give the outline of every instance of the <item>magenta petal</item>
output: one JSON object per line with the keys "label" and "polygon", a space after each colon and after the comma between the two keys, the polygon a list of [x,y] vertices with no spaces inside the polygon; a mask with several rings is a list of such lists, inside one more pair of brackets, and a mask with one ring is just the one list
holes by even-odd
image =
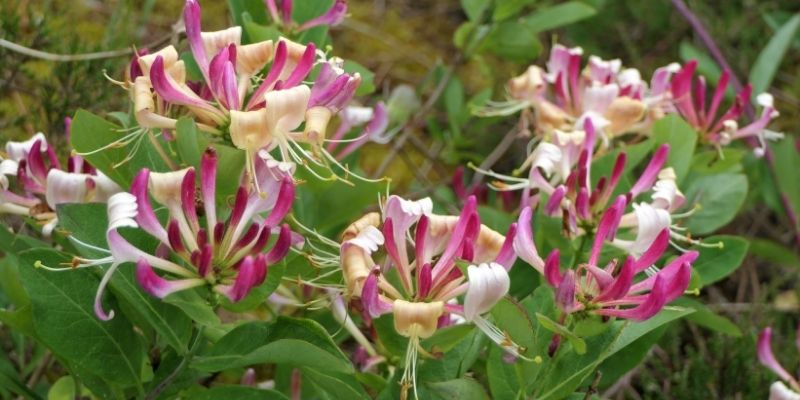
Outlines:
{"label": "magenta petal", "polygon": [[[48,170],[44,162],[44,159],[42,155],[42,147],[43,143],[42,140],[36,140],[31,147],[27,155],[28,167],[33,177],[39,181],[42,182],[46,181],[47,173]],[[51,148],[53,146],[47,146]]]}
{"label": "magenta petal", "polygon": [[582,187],[578,193],[576,198],[575,205],[578,216],[582,219],[587,220],[591,217],[589,207],[589,198],[588,191],[586,187]]}
{"label": "magenta petal", "polygon": [[793,382],[794,380],[790,374],[784,369],[774,356],[771,347],[771,333],[772,335],[771,327],[767,327],[758,335],[757,352],[758,359],[760,363],[774,372],[783,380],[789,382]]}
{"label": "magenta petal", "polygon": [[347,0],[335,0],[331,8],[321,15],[304,23],[300,26],[299,30],[307,30],[320,25],[334,26],[340,24],[345,18],[347,11]]}
{"label": "magenta petal", "polygon": [[164,62],[162,57],[158,55],[152,65],[150,72],[150,79],[154,89],[161,98],[170,103],[189,106],[193,106],[206,108],[210,107],[205,101],[195,95],[192,97],[188,95],[175,86],[173,81],[169,78],[164,68]]}
{"label": "magenta petal", "polygon": [[627,294],[631,286],[635,273],[634,262],[632,257],[627,257],[619,273],[612,283],[603,290],[595,299],[596,302],[600,302],[608,300],[618,300]]}
{"label": "magenta petal", "polygon": [[426,260],[425,256],[426,238],[428,233],[429,219],[426,215],[422,215],[417,223],[415,233],[415,258],[417,265],[425,263],[429,263],[430,260]]}
{"label": "magenta petal", "polygon": [[597,283],[601,291],[602,291],[612,284],[614,281],[614,277],[610,273],[605,270],[593,265],[587,265],[586,267],[588,272],[589,272]]}
{"label": "magenta petal", "polygon": [[173,251],[181,253],[186,251],[181,238],[180,229],[178,223],[174,218],[169,222],[167,230],[168,234],[169,244]]}
{"label": "magenta petal", "polygon": [[201,34],[201,10],[197,0],[187,0],[184,9],[184,21],[186,33],[193,56],[206,80],[209,81],[209,73],[208,75],[209,64]]}
{"label": "magenta petal", "polygon": [[676,274],[671,279],[667,288],[666,299],[666,303],[669,303],[684,294],[690,282],[691,276],[691,266],[687,263],[683,263]]}
{"label": "magenta petal", "polygon": [[522,211],[517,222],[517,231],[513,243],[513,249],[519,257],[537,270],[541,272],[546,265],[539,255],[533,238],[533,234],[531,226],[532,211],[529,207],[525,207]]}
{"label": "magenta petal", "polygon": [[376,318],[390,311],[391,311],[391,305],[386,303],[380,299],[378,283],[379,275],[379,269],[375,268],[369,275],[364,282],[362,292],[361,299],[364,309],[372,318]]}
{"label": "magenta petal", "polygon": [[656,276],[649,277],[633,285],[630,290],[630,293],[640,293],[652,288],[657,277],[662,275],[668,281],[673,279],[680,271],[683,264],[687,264],[691,265],[697,258],[699,254],[697,251],[689,251],[676,258],[658,272]]}
{"label": "magenta petal", "polygon": [[267,275],[268,269],[267,261],[266,260],[266,256],[262,254],[258,254],[254,261],[254,271],[253,286],[255,287],[261,285],[264,281]]}
{"label": "magenta petal", "polygon": [[212,232],[216,224],[216,209],[215,204],[216,180],[217,158],[215,149],[212,147],[208,147],[202,156],[200,168],[200,185],[208,231]]}
{"label": "magenta petal", "polygon": [[661,170],[668,157],[670,148],[669,144],[664,143],[658,148],[651,159],[650,162],[630,191],[632,197],[635,197],[641,193],[650,189],[653,185],[657,178],[658,174]]}
{"label": "magenta petal", "polygon": [[566,186],[560,184],[550,196],[549,200],[545,206],[545,214],[549,216],[557,216],[560,212],[561,208],[561,204],[566,194],[567,190]]}
{"label": "magenta petal", "polygon": [[140,259],[137,263],[136,268],[136,279],[144,291],[158,298],[163,298],[174,291],[169,281],[157,275],[152,268],[144,259]]}
{"label": "magenta petal", "polygon": [[615,203],[604,212],[599,223],[595,236],[594,242],[592,247],[588,264],[596,266],[599,258],[603,243],[607,239],[611,239],[618,226],[620,217],[623,211],[620,206],[620,201],[615,201]]}
{"label": "magenta petal", "polygon": [[558,287],[561,283],[563,279],[560,269],[560,253],[559,249],[554,249],[547,258],[544,263],[544,275],[546,280],[550,285],[554,287]]}
{"label": "magenta petal", "polygon": [[639,321],[644,321],[656,315],[663,307],[666,303],[666,298],[667,284],[666,280],[661,277],[657,277],[653,289],[643,302],[634,308],[624,309],[601,309],[596,311],[597,314],[611,316]]}
{"label": "magenta petal", "polygon": [[429,295],[432,285],[432,278],[431,267],[430,263],[425,263],[418,271],[418,298],[423,299]]}
{"label": "magenta petal", "polygon": [[285,216],[291,208],[295,197],[295,187],[292,178],[287,176],[282,179],[280,190],[275,204],[269,215],[266,219],[264,223],[267,226],[276,226]]}
{"label": "magenta petal", "polygon": [[698,126],[698,121],[697,116],[694,109],[691,98],[691,92],[692,80],[697,64],[697,60],[691,60],[684,65],[675,75],[672,80],[671,85],[672,98],[676,107],[692,126]]}
{"label": "magenta petal", "polygon": [[205,278],[210,270],[213,258],[213,247],[209,244],[205,244],[202,248],[198,262],[197,266],[199,277]]}
{"label": "magenta petal", "polygon": [[282,224],[279,236],[269,253],[267,254],[266,261],[268,265],[273,265],[285,257],[291,246],[291,230],[287,224]]}
{"label": "magenta petal", "polygon": [[239,110],[240,107],[238,91],[236,74],[233,62],[227,62],[224,67],[223,76],[221,82],[221,87],[223,96],[225,99],[227,107],[232,110]]}
{"label": "magenta petal", "polygon": [[291,24],[292,18],[293,0],[281,0],[281,7],[280,12],[281,10],[281,16],[284,24],[287,25]]}
{"label": "magenta petal", "polygon": [[442,276],[446,274],[453,265],[452,261],[462,247],[462,243],[471,218],[477,211],[477,200],[474,196],[470,196],[467,200],[456,224],[446,247],[433,269],[434,281],[438,281]]}
{"label": "magenta petal", "polygon": [[627,158],[627,154],[624,152],[620,152],[616,160],[614,165],[609,183],[605,190],[610,195],[616,187],[622,174],[623,173]]}
{"label": "magenta petal", "polygon": [[295,86],[304,80],[313,67],[316,53],[316,48],[313,43],[309,43],[291,75],[283,82],[283,88],[287,89]]}
{"label": "magenta petal", "polygon": [[232,229],[238,226],[241,221],[245,211],[247,205],[248,199],[248,195],[246,187],[240,186],[237,192],[235,200],[233,209],[229,218],[228,226]]}
{"label": "magenta petal", "polygon": [[155,237],[165,244],[169,244],[167,232],[158,220],[153,210],[148,194],[149,175],[150,171],[147,169],[142,169],[138,175],[134,179],[131,185],[130,191],[136,198],[137,208],[136,221],[140,227],[151,235]]}
{"label": "magenta petal", "polygon": [[189,168],[184,176],[181,187],[181,198],[184,215],[187,219],[193,230],[199,230],[199,223],[196,208],[196,201],[195,172],[194,168]]}
{"label": "magenta petal", "polygon": [[555,297],[555,301],[558,307],[565,312],[569,313],[573,311],[575,307],[576,279],[574,270],[567,270],[562,280],[556,289]]}
{"label": "magenta petal", "polygon": [[248,256],[243,259],[239,265],[238,271],[233,285],[223,293],[233,302],[237,302],[243,299],[251,291],[254,286],[254,281],[257,275],[257,273],[252,256]]}
{"label": "magenta petal", "polygon": [[511,268],[513,264],[516,259],[516,254],[513,248],[513,242],[516,235],[517,229],[517,223],[512,223],[509,228],[505,236],[504,242],[497,256],[495,262],[503,266],[507,271]]}
{"label": "magenta petal", "polygon": [[261,104],[265,104],[264,94],[271,89],[273,85],[281,75],[287,60],[287,47],[285,41],[280,41],[277,46],[275,51],[275,55],[269,72],[257,89],[256,89],[248,102],[246,109],[250,110]]}
{"label": "magenta petal", "polygon": [[730,71],[726,69],[722,73],[717,83],[716,89],[709,109],[707,115],[707,122],[704,128],[707,129],[709,128],[709,123],[714,120],[718,110],[721,103],[724,98],[730,77]]}
{"label": "magenta petal", "polygon": [[636,260],[634,268],[635,272],[639,272],[654,264],[663,254],[669,244],[669,238],[670,236],[669,229],[664,229],[658,235],[645,252]]}

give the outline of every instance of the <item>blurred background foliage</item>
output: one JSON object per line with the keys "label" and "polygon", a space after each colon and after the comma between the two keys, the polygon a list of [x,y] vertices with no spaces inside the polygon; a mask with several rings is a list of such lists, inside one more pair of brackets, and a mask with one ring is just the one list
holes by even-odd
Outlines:
{"label": "blurred background foliage", "polygon": [[[502,99],[504,82],[523,71],[529,63],[543,64],[553,43],[584,47],[585,54],[622,59],[624,65],[646,72],[671,62],[699,58],[701,71],[714,81],[720,70],[688,22],[668,0],[508,1],[489,16],[473,10],[473,0],[350,0],[350,18],[332,32],[337,55],[357,61],[374,72],[377,90],[373,97],[386,99],[399,84],[411,85],[422,99],[437,98],[410,128],[408,146],[371,145],[362,152],[361,166],[368,172],[384,172],[393,178],[396,191],[453,199],[448,187],[454,167],[469,162],[480,163],[498,146],[513,126],[471,116],[470,106],[489,98]],[[701,314],[640,339],[658,343],[637,367],[621,377],[614,373],[613,362],[604,367],[604,398],[764,398],[774,375],[756,364],[754,335],[766,324],[775,326],[775,347],[783,364],[797,372],[800,358],[792,343],[800,309],[798,290],[800,261],[791,223],[785,216],[772,175],[760,160],[746,162],[751,189],[745,212],[721,231],[754,238],[747,261],[731,278],[705,289],[700,295],[709,308],[731,319],[732,324],[714,324],[714,331]],[[121,79],[133,45],[156,47],[179,40],[181,1],[49,1],[7,0],[0,3],[0,39],[55,54],[82,54],[115,50],[124,55],[63,62],[48,61],[0,48],[0,137],[17,140],[40,130],[48,134],[52,143],[63,143],[63,119],[82,107],[94,112],[127,108],[126,93],[103,76]],[[777,30],[800,10],[799,2],[749,0],[709,1],[688,0],[687,4],[705,26],[739,78],[746,81],[756,59]],[[800,118],[800,35],[795,35],[776,72],[770,89],[782,114],[773,129],[795,136]],[[231,20],[226,2],[205,1],[202,26],[220,30]],[[524,159],[526,140],[511,138],[508,151],[493,165],[495,170],[510,171]],[[554,29],[554,9],[562,11],[557,16],[573,23]],[[796,164],[779,165],[778,174],[796,174]]]}

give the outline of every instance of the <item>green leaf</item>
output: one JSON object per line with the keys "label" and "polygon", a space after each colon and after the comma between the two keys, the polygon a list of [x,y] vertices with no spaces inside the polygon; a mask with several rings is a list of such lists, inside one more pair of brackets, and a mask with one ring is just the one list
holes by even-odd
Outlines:
{"label": "green leaf", "polygon": [[186,117],[182,117],[177,121],[176,128],[176,143],[177,151],[184,165],[190,166],[199,167],[204,149],[201,147],[199,137],[200,134],[194,121],[190,118]]}
{"label": "green leaf", "polygon": [[[140,377],[143,360],[144,349],[133,328],[123,315],[118,315],[109,321],[100,321],[93,312],[93,303],[99,280],[89,269],[81,269],[65,272],[53,272],[33,267],[38,260],[51,267],[69,261],[68,257],[49,249],[38,249],[22,253],[20,273],[31,300],[35,328],[41,341],[60,357],[69,361],[80,378],[82,373],[94,375],[114,384],[141,387]],[[113,302],[105,307],[114,308]]]}
{"label": "green leaf", "polygon": [[777,265],[800,268],[800,257],[791,249],[779,243],[767,239],[751,238],[750,241],[750,247],[749,249],[751,254],[761,259]]}
{"label": "green leaf", "polygon": [[133,176],[125,165],[114,169],[114,165],[125,158],[129,149],[125,148],[111,147],[100,151],[96,151],[120,139],[124,135],[119,131],[120,127],[86,110],[80,109],[76,113],[72,120],[71,131],[71,146],[77,153],[84,153],[97,152],[82,156],[96,168],[102,172],[122,187],[128,187]]}
{"label": "green leaf", "polygon": [[244,324],[234,329],[218,341],[206,354],[196,357],[192,365],[196,369],[207,372],[212,372],[262,363],[286,364],[319,368],[326,371],[353,373],[353,368],[349,361],[321,326],[312,320],[280,317],[275,323],[253,322]]}
{"label": "green leaf", "polygon": [[486,372],[492,397],[498,399],[513,399],[519,397],[520,391],[520,384],[519,379],[516,373],[515,365],[508,363],[503,360],[504,351],[496,346],[490,346],[489,353],[486,363]]}
{"label": "green leaf", "polygon": [[279,392],[272,390],[266,390],[258,388],[235,385],[222,385],[203,390],[192,391],[188,393],[186,398],[191,398],[197,400],[226,400],[230,399],[245,400],[288,400],[288,397]]}
{"label": "green leaf", "polygon": [[[267,10],[263,1],[259,0],[227,0],[228,6],[235,25],[243,26],[245,21],[244,17],[245,13],[255,22],[266,25],[270,22],[267,14]],[[253,43],[252,40],[244,43]]]}
{"label": "green leaf", "polygon": [[495,25],[485,39],[481,47],[482,50],[512,61],[523,62],[534,60],[541,53],[542,47],[534,31],[527,25],[518,21],[505,21]]}
{"label": "green leaf", "polygon": [[[66,375],[58,379],[50,388],[47,395],[47,400],[75,400],[75,382],[73,376]],[[85,396],[89,397],[91,394],[86,387],[81,387],[81,396]]]}
{"label": "green leaf", "polygon": [[208,327],[217,327],[222,323],[211,306],[194,290],[184,290],[172,294],[163,299],[164,302],[171,304],[179,308],[194,321],[199,324]]}
{"label": "green leaf", "polygon": [[307,379],[324,399],[336,400],[339,399],[369,399],[369,397],[362,387],[358,383],[352,375],[347,375],[340,372],[332,372],[327,369],[322,370],[306,367],[302,367],[300,370],[304,379]]}
{"label": "green leaf", "polygon": [[[770,143],[770,149],[772,150],[774,158],[774,170],[783,172],[790,171],[795,171],[800,163],[800,154],[796,150],[796,138],[793,136],[788,136],[780,141]],[[800,212],[800,181],[794,173],[779,173],[773,174],[779,190],[791,207],[795,214]],[[796,226],[796,230],[800,227]]]}
{"label": "green leaf", "polygon": [[476,21],[480,19],[482,13],[487,9],[491,2],[490,0],[461,0],[461,4],[464,11],[470,21]]}
{"label": "green leaf", "polygon": [[749,76],[749,80],[752,85],[753,91],[756,94],[765,92],[769,88],[780,65],[789,47],[795,38],[800,27],[800,14],[795,14],[792,18],[783,25],[774,35],[761,52],[753,65]]}
{"label": "green leaf", "polygon": [[[113,276],[108,285],[119,301],[123,301],[151,326],[167,344],[181,354],[186,352],[191,333],[192,321],[179,309],[147,294],[142,290],[135,277],[135,270],[133,264],[122,264],[119,269]],[[61,226],[82,242],[104,247],[106,242],[104,234],[107,221],[104,204],[65,204],[58,207],[58,215]],[[83,256],[92,257],[98,254],[81,246],[79,250]]]}
{"label": "green leaf", "polygon": [[497,0],[496,3],[497,4],[494,9],[493,16],[493,21],[501,21],[509,18],[514,16],[518,13],[525,7],[535,2],[537,0]]}
{"label": "green leaf", "polygon": [[721,150],[721,157],[720,151],[714,150],[710,150],[697,153],[693,157],[691,169],[693,174],[713,175],[728,172],[740,172],[742,168],[740,163],[745,153],[742,149],[732,148],[726,148]]}
{"label": "green leaf", "polygon": [[496,303],[491,312],[497,326],[511,338],[517,345],[522,346],[525,350],[521,352],[525,357],[534,358],[537,354],[532,353],[536,346],[536,338],[534,334],[534,325],[523,307],[510,298],[506,297]]}
{"label": "green leaf", "polygon": [[267,26],[245,19],[243,22],[243,30],[251,43],[259,42],[269,40],[277,41],[281,36],[280,31],[275,27],[271,25]]}
{"label": "green leaf", "polygon": [[593,372],[605,359],[622,350],[638,339],[665,324],[690,314],[693,310],[685,309],[665,308],[653,318],[640,323],[635,323],[619,321],[612,322],[613,326],[600,335],[587,339],[587,353],[581,356],[560,350],[556,354],[555,358],[551,361],[547,372],[543,379],[537,382],[534,388],[537,399],[561,399],[574,392],[576,388],[590,376]]}
{"label": "green leaf", "polygon": [[522,19],[524,24],[528,27],[533,34],[557,28],[571,24],[593,16],[597,13],[596,9],[585,3],[578,1],[569,1],[557,5],[537,10]]}
{"label": "green leaf", "polygon": [[743,332],[731,320],[712,311],[702,303],[698,301],[684,297],[681,297],[673,302],[672,305],[694,309],[695,312],[687,316],[686,320],[713,331],[733,337],[741,337]]}
{"label": "green leaf", "polygon": [[674,168],[678,182],[681,182],[688,172],[695,149],[697,138],[697,134],[693,128],[677,115],[670,115],[655,122],[653,129],[656,146],[666,143],[670,144],[670,150],[666,166]]}
{"label": "green leaf", "polygon": [[479,400],[490,399],[481,385],[475,380],[468,378],[461,378],[442,382],[429,383],[425,384],[434,392],[447,399]]}
{"label": "green leaf", "polygon": [[538,321],[544,328],[561,336],[566,338],[572,346],[577,354],[581,355],[586,353],[586,342],[565,327],[552,320],[544,315],[537,313],[536,316]]}
{"label": "green leaf", "polygon": [[700,253],[699,257],[693,264],[694,270],[698,272],[702,279],[703,285],[706,286],[718,281],[726,277],[738,269],[747,253],[749,243],[742,237],[723,235],[709,237],[703,240],[706,243],[711,244],[719,242],[723,243],[721,248],[696,247]]}
{"label": "green leaf", "polygon": [[268,297],[275,291],[280,284],[286,269],[286,264],[284,259],[281,263],[269,266],[267,277],[263,283],[250,291],[247,296],[235,303],[231,303],[227,298],[223,298],[223,307],[228,310],[234,312],[243,312],[254,309],[259,305],[265,302]]}
{"label": "green leaf", "polygon": [[692,234],[699,235],[709,234],[724,226],[734,219],[746,199],[748,188],[747,176],[740,174],[717,174],[703,176],[693,179],[685,191],[687,204],[697,204],[701,207],[686,220],[686,226]]}

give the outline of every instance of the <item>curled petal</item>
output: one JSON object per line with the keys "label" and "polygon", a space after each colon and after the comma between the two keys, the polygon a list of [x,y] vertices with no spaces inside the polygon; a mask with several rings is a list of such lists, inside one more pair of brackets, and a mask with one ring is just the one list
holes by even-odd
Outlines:
{"label": "curled petal", "polygon": [[553,287],[559,287],[563,278],[560,269],[560,253],[559,249],[554,249],[547,258],[544,264],[544,270],[543,272],[547,282]]}
{"label": "curled petal", "polygon": [[333,5],[325,13],[302,24],[299,28],[301,31],[310,29],[319,25],[323,25],[334,26],[340,24],[345,18],[347,11],[347,0],[335,0]]}
{"label": "curled petal", "polygon": [[673,260],[666,266],[659,271],[655,276],[651,276],[635,284],[631,288],[630,293],[640,293],[653,288],[656,279],[659,275],[665,278],[665,280],[670,281],[679,273],[684,263],[690,265],[696,260],[699,255],[698,251],[688,251]]}
{"label": "curled petal", "polygon": [[278,238],[270,251],[267,255],[265,260],[268,265],[273,265],[285,257],[291,246],[291,228],[286,224],[281,226]]}
{"label": "curled petal", "polygon": [[549,216],[559,216],[561,208],[561,204],[567,192],[566,186],[560,184],[550,196],[549,200],[545,206],[545,214]]}
{"label": "curled petal", "polygon": [[378,283],[380,271],[376,267],[365,280],[361,294],[361,300],[365,310],[372,318],[376,318],[391,311],[392,305],[385,302],[380,298]]}
{"label": "curled petal", "polygon": [[285,216],[291,208],[295,197],[295,187],[292,178],[287,176],[282,180],[278,197],[273,208],[264,223],[267,226],[276,226]]}
{"label": "curled petal", "polygon": [[670,146],[665,143],[658,148],[651,159],[649,164],[642,173],[639,178],[630,191],[632,198],[645,191],[649,190],[655,182],[657,177],[668,157]]}
{"label": "curled petal", "polygon": [[467,268],[469,285],[465,294],[464,307],[464,315],[467,321],[471,321],[476,317],[489,311],[508,291],[510,283],[507,271],[502,265],[495,263],[485,263],[478,265],[471,265]]}
{"label": "curled petal", "polygon": [[575,310],[576,279],[575,273],[572,269],[566,270],[566,272],[562,280],[556,288],[555,301],[559,308],[565,312],[570,313]]}
{"label": "curled petal", "polygon": [[204,284],[204,280],[195,278],[179,280],[168,280],[158,276],[147,261],[141,259],[137,262],[136,271],[136,279],[144,291],[158,298],[163,298],[175,292],[188,289],[194,287]]}
{"label": "curled petal", "polygon": [[526,262],[537,270],[542,272],[544,268],[544,262],[539,255],[534,242],[531,226],[532,210],[527,206],[521,213],[517,223],[517,232],[513,241],[513,248],[517,255]]}
{"label": "curled petal", "polygon": [[605,288],[594,300],[598,302],[609,300],[616,300],[621,298],[627,294],[630,289],[636,271],[634,265],[633,257],[627,257],[619,273],[612,283]]}
{"label": "curled petal", "polygon": [[643,270],[654,264],[663,254],[669,244],[669,229],[663,229],[653,241],[644,253],[636,261],[634,265],[634,270],[638,272]]}
{"label": "curled petal", "polygon": [[653,289],[642,303],[635,307],[627,309],[605,308],[595,311],[598,315],[610,316],[638,321],[644,321],[656,315],[663,307],[666,303],[667,287],[667,280],[657,274]]}
{"label": "curled petal", "polygon": [[516,259],[516,254],[513,248],[513,243],[516,236],[517,228],[517,223],[512,223],[509,228],[505,236],[505,239],[501,248],[496,258],[496,262],[501,265],[507,270],[511,268],[513,264]]}
{"label": "curled petal", "polygon": [[771,327],[767,327],[758,335],[757,351],[758,359],[760,363],[777,374],[782,380],[789,382],[794,382],[793,378],[775,358],[771,348],[771,336],[772,332]]}
{"label": "curled petal", "polygon": [[57,169],[52,169],[47,173],[46,198],[47,204],[52,210],[56,210],[56,205],[67,203],[81,203],[90,200],[90,196],[94,188],[94,182],[91,176],[86,174],[74,173],[65,172]]}
{"label": "curled petal", "polygon": [[207,82],[208,80],[208,68],[209,62],[201,31],[201,10],[197,0],[187,0],[185,4],[183,17],[187,36],[192,53],[195,60],[199,66]]}

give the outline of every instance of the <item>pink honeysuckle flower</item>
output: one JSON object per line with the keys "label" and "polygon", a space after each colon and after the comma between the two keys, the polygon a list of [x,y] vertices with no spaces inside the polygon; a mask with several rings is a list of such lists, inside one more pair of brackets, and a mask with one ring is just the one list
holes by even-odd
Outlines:
{"label": "pink honeysuckle flower", "polygon": [[[129,192],[118,193],[110,198],[108,204],[109,225],[107,235],[109,256],[98,259],[76,259],[76,265],[84,267],[111,263],[98,289],[95,307],[98,317],[104,320],[112,318],[114,313],[105,313],[101,305],[103,291],[109,279],[120,264],[130,262],[137,264],[136,276],[143,290],[156,297],[163,297],[180,290],[207,285],[233,302],[241,300],[255,287],[264,282],[269,266],[279,262],[288,252],[294,240],[288,225],[280,223],[291,207],[294,197],[294,184],[290,175],[260,162],[256,169],[256,178],[264,192],[259,192],[246,181],[239,187],[230,214],[225,218],[217,213],[215,202],[216,182],[218,178],[216,154],[213,148],[208,148],[203,156],[200,168],[200,189],[198,194],[195,182],[195,170],[191,168],[165,173],[157,173],[144,169],[135,178]],[[123,229],[139,229],[160,241],[157,257],[130,244],[119,232]],[[169,212],[168,222],[164,224],[157,219],[150,197]],[[278,236],[267,253],[263,253],[274,233]],[[198,210],[198,197],[203,209]]]}
{"label": "pink honeysuckle flower", "polygon": [[639,71],[631,68],[623,69],[620,60],[604,60],[591,55],[587,65],[581,70],[582,48],[568,48],[557,44],[552,49],[545,69],[532,65],[521,75],[510,80],[507,85],[508,101],[499,103],[491,102],[476,114],[485,116],[508,115],[522,111],[521,124],[526,132],[528,126],[533,125],[541,136],[546,137],[555,131],[570,132],[582,130],[586,119],[591,119],[605,145],[613,137],[630,132],[647,133],[653,122],[664,116],[665,107],[669,106],[669,98],[664,93],[675,66],[661,68],[655,72],[648,88]]}
{"label": "pink honeysuckle flower", "polygon": [[[37,133],[25,142],[8,141],[5,147],[7,158],[0,157],[0,214],[12,214],[32,217],[42,225],[42,234],[49,237],[59,222],[55,211],[58,204],[73,203],[104,202],[113,194],[122,190],[121,188],[78,156],[73,156],[68,160],[67,169],[63,170],[52,146],[48,144],[44,134]],[[66,119],[65,124],[68,134],[71,120]]]}
{"label": "pink honeysuckle flower", "polygon": [[[326,149],[329,153],[333,154],[336,159],[342,160],[369,142],[384,144],[388,143],[392,136],[391,132],[387,133],[388,124],[389,124],[388,112],[383,102],[379,102],[373,107],[369,107],[349,106],[344,108],[339,115],[341,122],[337,129],[328,142]],[[357,136],[350,138],[345,137],[353,128],[359,126],[365,126]],[[346,144],[341,147],[340,144]]]}
{"label": "pink honeysuckle flower", "polygon": [[621,265],[617,260],[612,260],[602,269],[599,264],[600,253],[604,243],[612,239],[619,223],[619,216],[624,210],[624,202],[616,202],[604,212],[596,232],[588,261],[580,264],[575,268],[562,272],[559,266],[559,250],[555,250],[545,259],[543,270],[538,268],[543,274],[547,283],[554,288],[556,295],[556,303],[565,315],[585,313],[642,321],[651,318],[661,310],[664,306],[684,293],[688,286],[691,274],[691,265],[698,256],[698,252],[690,251],[676,258],[655,274],[635,284],[634,277],[649,267],[659,259],[668,246],[669,232],[665,229],[660,232],[650,247],[638,258],[628,256]]}
{"label": "pink honeysuckle flower", "polygon": [[[151,53],[135,55],[137,67],[129,70],[130,81],[117,83],[131,91],[134,104],[134,114],[139,125],[112,145],[137,144],[147,135],[171,134],[180,116],[187,115],[193,118],[200,129],[247,152],[248,172],[252,179],[259,152],[277,150],[273,156],[286,163],[300,163],[312,171],[312,166],[330,170],[328,162],[347,170],[322,148],[328,121],[349,102],[361,80],[359,74],[346,74],[334,59],[328,62],[321,59],[314,44],[303,45],[284,38],[241,45],[241,26],[212,32],[201,31],[201,8],[197,0],[187,0],[184,9],[184,19],[189,47],[202,75],[200,83],[187,81],[186,67],[174,45]],[[304,82],[316,64],[323,64],[313,85]],[[291,15],[291,0],[280,3],[285,17]],[[341,11],[342,5],[337,2],[333,9]],[[301,143],[309,144],[311,151],[304,149]],[[306,128],[301,132],[294,132],[303,124]],[[130,150],[134,153],[138,146],[133,145]]]}
{"label": "pink honeysuckle flower", "polygon": [[[767,327],[762,330],[758,337],[757,350],[757,354],[759,362],[779,376],[781,380],[789,384],[791,389],[787,388],[782,382],[775,382],[770,389],[770,399],[791,399],[800,398],[800,384],[797,379],[788,372],[778,361],[773,354],[771,346],[771,341],[772,331],[771,327]],[[800,343],[796,343],[798,348],[800,350]],[[798,337],[800,337],[800,329],[798,329]]]}
{"label": "pink honeysuckle flower", "polygon": [[321,15],[305,22],[297,26],[292,19],[293,0],[265,0],[265,4],[269,12],[273,22],[294,32],[300,32],[322,25],[335,26],[341,23],[344,19],[347,13],[347,0],[334,0],[333,5]]}
{"label": "pink honeysuckle flower", "polygon": [[[418,340],[430,337],[438,329],[442,315],[457,314],[474,323],[507,350],[518,356],[521,351],[517,346],[482,316],[508,291],[508,271],[516,257],[511,244],[516,234],[516,224],[512,225],[506,237],[480,224],[474,196],[469,198],[459,216],[440,216],[432,213],[432,202],[428,198],[413,202],[392,195],[383,207],[383,213],[369,213],[349,226],[342,237],[341,264],[349,295],[359,300],[367,316],[374,318],[387,313],[393,314],[397,332],[411,339],[406,355],[406,369],[401,383],[406,391],[410,385],[416,391],[414,371],[418,352],[422,350]],[[470,264],[467,277],[463,276],[456,264],[462,262]],[[462,294],[466,296],[464,306],[459,305],[453,301]],[[383,253],[383,262],[376,262],[375,257]]]}
{"label": "pink honeysuckle flower", "polygon": [[783,134],[766,129],[770,122],[780,114],[774,107],[772,95],[765,93],[759,94],[756,99],[761,109],[760,115],[753,121],[744,127],[739,128],[739,121],[743,115],[752,95],[752,87],[748,84],[737,94],[735,99],[728,109],[720,114],[723,101],[729,85],[730,77],[730,71],[724,70],[713,93],[707,103],[708,88],[704,76],[693,77],[697,66],[697,61],[693,60],[686,63],[675,75],[671,82],[670,93],[676,111],[693,127],[699,132],[704,140],[719,146],[724,146],[737,139],[756,138],[758,145],[755,150],[757,156],[764,155],[767,140],[774,140],[782,138]]}

